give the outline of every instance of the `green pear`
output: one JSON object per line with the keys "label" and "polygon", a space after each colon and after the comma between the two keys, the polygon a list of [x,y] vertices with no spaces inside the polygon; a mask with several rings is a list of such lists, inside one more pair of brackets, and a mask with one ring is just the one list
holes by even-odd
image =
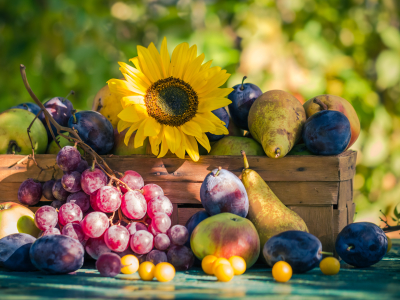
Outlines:
{"label": "green pear", "polygon": [[308,229],[303,219],[296,213],[284,205],[278,198],[258,173],[250,169],[245,152],[242,152],[245,167],[242,173],[242,180],[248,196],[249,204],[249,209],[247,217],[254,225],[260,237],[261,252],[265,243],[273,236],[282,232],[290,230],[298,230],[308,232]]}
{"label": "green pear", "polygon": [[[55,141],[56,140],[52,140],[48,146],[46,153],[47,154],[59,154],[57,153],[61,150],[60,149]],[[59,143],[61,148],[65,147],[66,146],[74,146],[75,143],[70,141],[62,136],[58,135],[56,137]],[[79,152],[80,152],[82,156],[84,155],[84,151],[78,146],[77,148]],[[64,135],[69,136],[69,133],[64,133]]]}
{"label": "green pear", "polygon": [[302,128],[306,120],[306,114],[304,109],[299,100],[289,93],[279,90],[271,90],[258,97],[251,107],[248,118],[248,122],[251,135],[256,140],[262,145],[264,150],[268,157],[273,158],[282,158],[288,153],[301,137]]}
{"label": "green pear", "polygon": [[264,150],[260,144],[252,139],[251,138],[234,136],[226,136],[220,140],[215,143],[211,148],[209,155],[240,155],[242,149],[249,155],[265,156]]}

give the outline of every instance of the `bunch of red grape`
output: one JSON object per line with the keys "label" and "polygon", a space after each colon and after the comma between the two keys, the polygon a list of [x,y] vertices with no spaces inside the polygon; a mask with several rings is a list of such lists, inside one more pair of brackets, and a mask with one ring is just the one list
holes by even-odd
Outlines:
{"label": "bunch of red grape", "polygon": [[[75,147],[66,146],[59,151],[57,158],[57,165],[64,173],[61,179],[47,181],[43,185],[31,179],[24,181],[19,188],[18,195],[19,201],[24,204],[31,205],[37,204],[42,196],[49,200],[53,200],[50,206],[46,205],[39,208],[35,215],[35,222],[38,228],[42,231],[39,237],[54,234],[61,234],[78,240],[84,247],[88,255],[97,261],[101,254],[114,252],[122,257],[128,254],[136,255],[140,262],[149,261],[156,265],[161,262],[169,262],[178,270],[187,270],[194,264],[194,256],[190,248],[184,246],[189,237],[189,233],[185,226],[179,225],[171,226],[171,218],[173,207],[171,201],[165,196],[161,187],[155,184],[144,185],[144,181],[140,174],[130,170],[125,172],[119,180],[123,181],[127,186],[118,183],[111,179],[98,167],[90,167]],[[125,218],[113,224],[113,217],[119,209]],[[108,264],[106,259],[102,264]]]}

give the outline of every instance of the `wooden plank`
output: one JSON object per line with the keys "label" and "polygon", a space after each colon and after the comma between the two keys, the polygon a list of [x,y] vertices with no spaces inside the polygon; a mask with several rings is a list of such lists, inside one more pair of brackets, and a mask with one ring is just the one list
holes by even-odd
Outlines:
{"label": "wooden plank", "polygon": [[171,220],[171,224],[174,225],[178,224],[179,220],[178,213],[179,213],[178,206],[177,204],[173,204],[173,212],[171,216],[170,215]]}
{"label": "wooden plank", "polygon": [[178,224],[183,225],[185,225],[189,218],[199,211],[204,211],[204,208],[183,208],[179,207],[178,210],[178,215],[179,219],[178,220]]}
{"label": "wooden plank", "polygon": [[339,182],[339,186],[338,201],[337,200],[339,210],[346,209],[347,205],[348,200],[349,201],[351,202],[353,198],[353,184],[352,180],[345,180],[347,181],[343,181]]}
{"label": "wooden plank", "polygon": [[347,223],[350,224],[354,222],[354,218],[355,212],[356,204],[351,202],[348,202],[347,211],[348,216],[347,217]]}
{"label": "wooden plank", "polygon": [[338,210],[334,209],[333,212],[333,226],[334,224],[333,230],[334,240],[335,238],[335,241],[337,236],[348,223],[348,214],[347,207],[344,209]]}
{"label": "wooden plank", "polygon": [[[272,182],[267,182],[271,189],[285,205],[322,205],[337,204],[339,182]],[[166,196],[170,199],[172,203],[185,204],[200,204],[200,188],[202,183],[186,182],[171,182],[162,181],[158,182],[154,182],[162,187]],[[0,185],[0,202],[10,201],[17,202],[17,194],[20,183],[1,182]]]}
{"label": "wooden plank", "polygon": [[[243,160],[241,156],[202,156],[198,162],[193,162],[189,157],[184,160],[174,157],[157,158],[153,156],[143,155],[133,156],[110,156],[104,157],[111,168],[123,172],[129,169],[133,169],[141,174],[145,181],[179,181],[202,182],[208,173],[219,166],[232,172],[239,176],[243,168]],[[349,150],[339,156],[288,156],[281,159],[272,159],[265,156],[249,156],[250,167],[259,173],[262,178],[267,181],[342,181],[351,179],[354,175],[356,152]],[[7,168],[24,157],[19,155],[0,155],[0,182],[20,182],[30,177],[37,177],[39,170],[31,160],[27,161],[12,168]],[[40,165],[54,165],[56,155],[37,155],[36,159]],[[41,174],[40,180],[50,180],[52,171],[50,170]]]}
{"label": "wooden plank", "polygon": [[316,236],[322,243],[323,251],[333,252],[334,250],[335,239],[334,238],[333,209],[332,205],[328,206],[287,206],[291,209],[300,215],[306,223],[310,233]]}

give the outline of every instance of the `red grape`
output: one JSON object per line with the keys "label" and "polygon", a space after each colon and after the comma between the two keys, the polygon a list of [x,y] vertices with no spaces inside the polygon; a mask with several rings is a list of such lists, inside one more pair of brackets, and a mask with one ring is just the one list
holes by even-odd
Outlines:
{"label": "red grape", "polygon": [[171,219],[164,213],[156,213],[152,219],[152,223],[151,224],[155,231],[161,232],[162,233],[166,233],[167,231],[171,226]]}
{"label": "red grape", "polygon": [[147,213],[151,219],[152,218],[153,218],[155,213],[164,213],[168,215],[169,216],[171,216],[173,211],[173,207],[171,201],[165,196],[160,196],[154,198],[149,201],[148,200]]}
{"label": "red grape", "polygon": [[42,237],[48,235],[60,235],[61,233],[59,229],[55,228],[51,228],[47,230],[42,232],[39,236],[40,237]]}
{"label": "red grape", "polygon": [[82,159],[81,160],[78,165],[76,169],[74,170],[80,173],[83,173],[89,166],[88,167],[88,162],[86,160]]}
{"label": "red grape", "polygon": [[164,193],[161,187],[155,184],[147,184],[142,188],[143,194],[147,202],[156,197],[160,196],[164,196]]}
{"label": "red grape", "polygon": [[158,236],[156,235],[161,234],[161,233],[162,232],[155,230],[154,226],[152,226],[151,222],[148,227],[148,231],[154,236]]}
{"label": "red grape", "polygon": [[194,256],[192,250],[185,246],[181,246],[175,245],[169,249],[167,254],[168,262],[172,264],[178,272],[179,271],[183,271],[187,270],[193,266],[194,262]]}
{"label": "red grape", "polygon": [[155,265],[162,262],[167,262],[167,256],[165,252],[157,250],[153,250],[149,252],[146,257],[146,261],[152,262]]}
{"label": "red grape", "polygon": [[66,200],[70,193],[63,188],[61,181],[61,179],[58,179],[53,186],[52,191],[54,197],[58,200],[62,201],[66,201]]}
{"label": "red grape", "polygon": [[174,225],[168,230],[167,234],[170,239],[172,244],[179,245],[184,245],[187,241],[189,237],[189,233],[186,227],[181,225]]}
{"label": "red grape", "polygon": [[90,196],[85,193],[81,191],[68,195],[66,203],[74,203],[80,207],[83,213],[85,213],[90,207]]}
{"label": "red grape", "polygon": [[61,200],[54,200],[53,202],[52,200],[51,206],[56,209],[58,209],[66,202],[59,201]]}
{"label": "red grape", "polygon": [[132,235],[137,231],[142,230],[146,230],[147,232],[147,228],[143,223],[137,222],[132,222],[126,226],[126,228],[129,232],[131,236]]}
{"label": "red grape", "polygon": [[147,203],[143,195],[138,191],[129,191],[123,195],[122,198],[121,208],[124,215],[131,219],[139,219],[143,218],[146,214],[147,208]]}
{"label": "red grape", "polygon": [[36,205],[40,200],[42,196],[42,188],[41,184],[33,179],[30,178],[21,183],[18,192],[18,199],[21,204],[28,205]]}
{"label": "red grape", "polygon": [[[134,171],[130,170],[129,170],[125,172],[124,175],[120,180],[127,184],[132,190],[141,189],[144,185],[144,181],[140,174]],[[121,187],[120,186],[122,192],[125,193],[128,191],[122,184]]]}
{"label": "red grape", "polygon": [[149,225],[150,223],[151,225],[151,221],[152,221],[150,217],[147,215],[143,218],[144,223]]}
{"label": "red grape", "polygon": [[128,248],[129,244],[130,236],[129,232],[125,227],[118,225],[114,225],[107,229],[104,235],[104,240],[108,247],[112,250],[116,252],[122,252],[126,250]]}
{"label": "red grape", "polygon": [[64,174],[61,180],[62,185],[65,190],[71,193],[75,193],[81,190],[81,182],[80,184],[81,178],[81,174],[78,172],[74,171]]}
{"label": "red grape", "polygon": [[93,259],[97,260],[100,255],[104,253],[111,253],[111,249],[108,248],[104,240],[104,235],[101,236],[97,238],[89,238],[87,241],[85,245],[85,249],[86,251]]}
{"label": "red grape", "polygon": [[52,180],[47,181],[43,184],[42,191],[43,196],[48,200],[54,200],[56,199],[53,194],[52,191],[53,186],[56,181],[54,179],[50,179]]}
{"label": "red grape", "polygon": [[97,205],[96,202],[96,198],[98,190],[94,192],[89,196],[90,198],[90,204],[94,211],[99,211],[99,212],[101,211]]}
{"label": "red grape", "polygon": [[84,171],[81,176],[81,185],[82,189],[86,194],[90,195],[99,189],[107,184],[107,178],[103,171],[100,170],[95,168],[93,171],[89,168]]}
{"label": "red grape", "polygon": [[113,277],[117,276],[120,272],[122,267],[121,263],[121,259],[117,254],[113,253],[103,253],[98,259],[96,262],[96,268],[100,273],[102,276],[107,277]]}
{"label": "red grape", "polygon": [[81,156],[79,152],[75,147],[71,146],[64,146],[59,152],[57,156],[56,161],[61,170],[68,172],[69,171],[74,171],[78,166],[81,160]]}
{"label": "red grape", "polygon": [[153,236],[150,232],[143,230],[139,230],[131,236],[130,241],[130,246],[133,251],[139,254],[146,254],[148,253],[152,250],[153,246]]}
{"label": "red grape", "polygon": [[97,191],[96,198],[96,204],[100,211],[107,213],[110,213],[115,211],[118,210],[121,205],[121,195],[120,193],[115,187],[111,186],[104,186]]}
{"label": "red grape", "polygon": [[62,235],[68,236],[77,240],[81,243],[84,243],[86,237],[84,233],[80,224],[74,223],[69,223],[65,225],[62,230]]}
{"label": "red grape", "polygon": [[95,238],[102,236],[106,230],[109,226],[109,220],[106,214],[105,214],[101,212],[93,212],[89,214],[82,220],[81,225],[84,232],[88,237]]}
{"label": "red grape", "polygon": [[55,208],[47,205],[41,207],[36,211],[34,219],[36,225],[40,230],[45,231],[55,227],[58,221],[58,214]]}
{"label": "red grape", "polygon": [[81,210],[79,206],[73,203],[65,203],[60,207],[58,215],[58,219],[61,225],[65,226],[66,224],[71,223],[78,223],[82,220],[83,216],[82,210]]}
{"label": "red grape", "polygon": [[156,249],[164,251],[165,250],[169,247],[171,242],[170,241],[169,237],[165,234],[161,233],[157,235],[156,235],[154,239],[154,246]]}

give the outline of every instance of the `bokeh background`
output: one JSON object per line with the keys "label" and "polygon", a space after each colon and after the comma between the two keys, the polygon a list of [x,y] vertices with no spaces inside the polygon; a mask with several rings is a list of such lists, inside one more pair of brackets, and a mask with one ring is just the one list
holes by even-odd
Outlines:
{"label": "bokeh background", "polygon": [[327,1],[309,0],[262,0],[248,1],[178,0],[111,1],[5,0],[0,2],[0,111],[22,102],[30,101],[19,74],[19,64],[26,64],[29,82],[35,93],[44,101],[55,96],[66,96],[71,89],[77,93],[70,99],[77,109],[90,109],[95,94],[111,78],[121,78],[117,62],[136,56],[136,45],[148,46],[151,41],[159,47],[164,36],[168,38],[169,50],[184,41],[197,45],[199,50],[205,53],[206,60],[213,59],[214,64],[227,69],[232,75],[226,85],[232,86],[240,82],[243,75],[248,75],[248,81],[258,85],[262,90],[281,89],[291,92],[302,102],[316,95],[327,93],[341,96],[350,101],[358,113],[362,129],[359,139],[352,148],[358,151],[357,173],[354,179],[354,195],[357,206],[356,221],[366,220],[379,223],[380,209],[387,216],[389,224],[395,224],[393,211],[400,201],[400,21],[399,1],[393,0],[331,0]]}

